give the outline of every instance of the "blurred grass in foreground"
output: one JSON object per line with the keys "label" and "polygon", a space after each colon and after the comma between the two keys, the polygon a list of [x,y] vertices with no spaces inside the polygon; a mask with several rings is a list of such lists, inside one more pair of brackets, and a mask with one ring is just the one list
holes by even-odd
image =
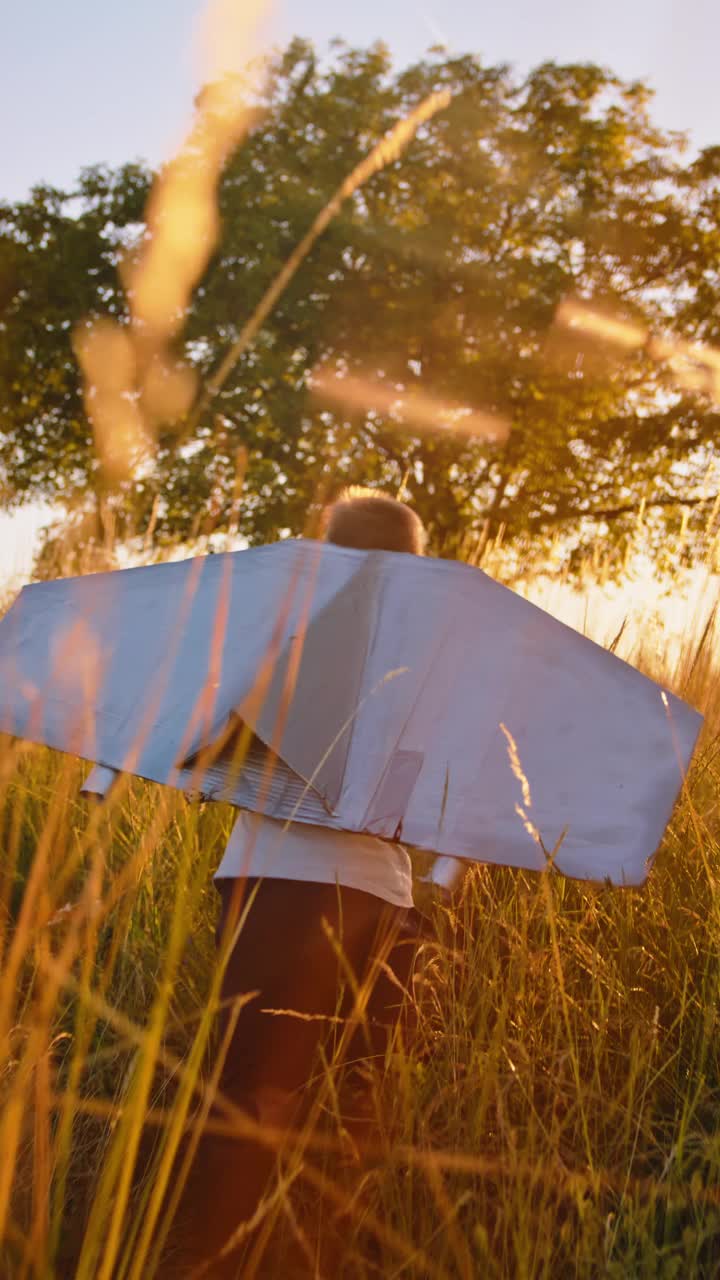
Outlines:
{"label": "blurred grass in foreground", "polygon": [[[617,619],[589,608],[575,621],[703,710],[709,718],[688,784],[645,889],[620,891],[499,868],[474,868],[454,909],[436,909],[437,936],[421,948],[415,989],[420,1015],[417,1033],[400,1032],[388,1062],[368,1069],[368,1092],[358,1119],[332,1052],[318,1067],[317,1097],[302,1134],[282,1148],[277,1190],[271,1188],[245,1259],[243,1275],[554,1277],[564,1276],[705,1277],[720,1271],[720,919],[718,837],[719,714],[714,613],[693,609],[681,641],[658,618],[630,617],[618,636]],[[160,1199],[184,1125],[196,1113],[214,1058],[202,1051],[212,1035],[215,895],[210,879],[230,829],[233,812],[222,806],[195,806],[173,792],[123,780],[106,807],[91,807],[77,795],[86,767],[51,753],[4,742],[0,756],[2,859],[0,867],[0,1153],[1,1275],[11,1277],[152,1277],[165,1214]],[[161,1137],[141,1204],[132,1186],[134,1163],[144,1157],[147,1131]],[[547,586],[528,584],[526,593],[561,616],[570,606]]]}

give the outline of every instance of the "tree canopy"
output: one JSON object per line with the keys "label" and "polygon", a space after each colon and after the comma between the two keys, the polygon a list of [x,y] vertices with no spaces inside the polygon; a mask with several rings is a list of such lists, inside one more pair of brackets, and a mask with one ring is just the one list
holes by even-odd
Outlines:
{"label": "tree canopy", "polygon": [[[522,79],[506,68],[436,52],[407,70],[393,70],[387,50],[337,48],[329,62],[297,40],[273,59],[249,134],[225,168],[219,195],[222,235],[194,294],[175,347],[206,383],[281,266],[345,175],[396,120],[433,90],[450,89],[451,104],[421,129],[403,153],[352,197],[307,257],[257,338],[204,412],[158,432],[155,460],[108,493],[121,529],[144,528],[152,518],[155,538],[168,542],[191,536],[210,512],[218,530],[234,522],[251,543],[304,529],[312,502],[341,483],[405,485],[440,554],[454,554],[466,534],[503,527],[506,539],[540,547],[560,531],[568,548],[583,548],[601,526],[621,546],[642,510],[653,513],[658,546],[679,519],[702,526],[716,486],[703,486],[718,428],[720,317],[720,145],[686,160],[680,138],[653,127],[649,90],[593,65],[542,65]],[[85,413],[72,333],[86,317],[108,315],[125,324],[130,315],[117,264],[142,237],[152,174],[139,165],[85,170],[71,192],[38,186],[26,201],[0,205],[0,485],[6,507],[38,497],[87,506],[108,490]],[[390,403],[395,395],[473,409],[510,423],[506,437],[494,439],[397,421]],[[382,396],[321,399],[311,383],[317,368],[369,382]],[[236,503],[239,456],[248,464],[242,505]],[[587,308],[591,324],[558,324],[558,315],[584,315]]]}

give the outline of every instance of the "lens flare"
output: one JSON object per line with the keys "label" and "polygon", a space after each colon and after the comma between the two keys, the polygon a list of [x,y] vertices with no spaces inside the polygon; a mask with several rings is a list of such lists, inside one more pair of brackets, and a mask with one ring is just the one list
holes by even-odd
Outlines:
{"label": "lens flare", "polygon": [[506,440],[510,430],[509,422],[496,414],[445,400],[425,392],[415,391],[403,392],[371,378],[351,375],[339,376],[319,367],[311,376],[310,385],[314,394],[348,409],[382,414],[395,422],[398,426],[414,431],[442,431],[460,435],[478,437],[497,443]]}
{"label": "lens flare", "polygon": [[631,350],[644,347],[648,339],[648,331],[641,326],[610,317],[588,306],[566,298],[557,308],[555,319],[558,325],[567,329],[579,331],[597,339]]}
{"label": "lens flare", "polygon": [[655,362],[664,366],[677,386],[709,395],[715,402],[720,402],[720,350],[706,344],[689,342],[685,340],[653,335],[643,326],[611,317],[587,304],[570,299],[566,299],[559,304],[555,314],[556,324],[561,328],[585,334],[592,338],[629,351],[644,349]]}

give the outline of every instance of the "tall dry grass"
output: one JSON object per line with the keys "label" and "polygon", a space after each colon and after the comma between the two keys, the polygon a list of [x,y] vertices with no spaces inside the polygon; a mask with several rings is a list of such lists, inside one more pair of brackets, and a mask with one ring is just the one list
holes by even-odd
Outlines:
{"label": "tall dry grass", "polygon": [[[691,607],[685,630],[655,607],[621,625],[601,599],[537,582],[527,593],[610,644],[706,712],[709,720],[690,777],[646,887],[628,892],[492,867],[471,870],[453,907],[436,906],[418,957],[412,1003],[386,1061],[367,1065],[361,1117],[333,1046],[318,1064],[314,1101],[301,1135],[260,1134],[278,1149],[277,1173],[247,1244],[242,1274],[264,1276],[703,1277],[720,1274],[720,901],[718,897],[718,711],[714,609]],[[223,805],[194,806],[172,791],[124,780],[106,805],[96,807],[78,796],[84,767],[72,760],[6,741],[0,754],[0,812],[2,816],[0,1022],[0,1213],[3,1277],[151,1278],[162,1246],[182,1135],[201,1109],[218,1051],[212,1037],[218,973],[213,939],[216,899],[211,880],[233,816]],[[149,1165],[148,1133],[158,1138]]]}

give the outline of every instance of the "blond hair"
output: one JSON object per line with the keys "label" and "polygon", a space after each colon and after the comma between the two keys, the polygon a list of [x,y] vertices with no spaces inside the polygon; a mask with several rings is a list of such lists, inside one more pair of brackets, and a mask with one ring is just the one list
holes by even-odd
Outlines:
{"label": "blond hair", "polygon": [[404,552],[417,555],[424,554],[426,538],[424,525],[415,512],[406,504],[381,491],[352,485],[341,493],[338,499],[326,507],[321,518],[321,532],[325,540],[334,544],[359,549]]}

